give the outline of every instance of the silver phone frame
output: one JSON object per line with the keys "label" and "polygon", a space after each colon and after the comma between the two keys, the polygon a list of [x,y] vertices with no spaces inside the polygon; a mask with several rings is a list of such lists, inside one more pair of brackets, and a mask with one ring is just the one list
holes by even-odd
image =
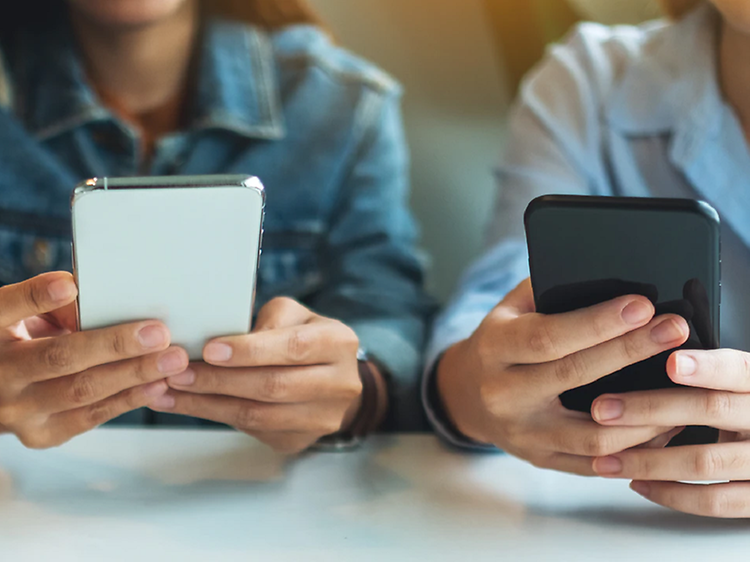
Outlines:
{"label": "silver phone frame", "polygon": [[[72,225],[71,257],[73,274],[76,285],[79,286],[75,241],[76,237],[74,206],[83,197],[93,192],[98,191],[141,189],[202,188],[235,187],[254,190],[261,196],[262,208],[259,237],[259,251],[256,265],[255,282],[251,298],[251,308],[250,312],[251,324],[248,329],[252,328],[252,319],[256,299],[258,278],[263,245],[266,199],[266,189],[258,177],[250,175],[227,175],[165,176],[147,176],[110,178],[106,177],[99,178],[95,177],[84,181],[75,186],[70,199],[70,205]],[[76,330],[81,331],[80,312],[80,298],[76,298]]]}

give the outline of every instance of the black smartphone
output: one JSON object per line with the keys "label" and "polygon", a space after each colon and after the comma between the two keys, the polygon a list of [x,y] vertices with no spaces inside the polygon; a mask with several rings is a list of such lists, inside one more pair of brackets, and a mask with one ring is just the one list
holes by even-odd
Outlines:
{"label": "black smartphone", "polygon": [[[655,306],[657,314],[675,313],[685,318],[690,328],[690,336],[683,349],[715,349],[719,347],[720,281],[720,223],[718,213],[707,203],[696,200],[550,195],[534,199],[526,209],[525,220],[531,278],[537,312],[545,314],[562,313],[595,305],[624,295],[637,294],[648,298]],[[589,413],[594,399],[603,394],[659,389],[676,386],[666,374],[666,362],[672,350],[607,376],[589,385],[569,391],[559,397],[567,409]],[[711,428],[692,427],[685,430],[672,444],[694,444],[715,442],[719,433]]]}

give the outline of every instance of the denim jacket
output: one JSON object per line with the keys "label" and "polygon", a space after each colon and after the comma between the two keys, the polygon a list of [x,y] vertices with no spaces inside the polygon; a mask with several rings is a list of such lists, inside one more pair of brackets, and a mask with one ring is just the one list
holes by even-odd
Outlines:
{"label": "denim jacket", "polygon": [[[416,228],[408,207],[408,156],[402,128],[399,86],[387,75],[332,44],[324,33],[312,26],[293,26],[272,34],[237,23],[214,20],[205,25],[189,123],[186,129],[159,140],[148,175],[240,173],[260,176],[267,189],[266,233],[257,289],[257,307],[277,296],[293,297],[319,313],[343,321],[356,331],[363,345],[384,367],[391,379],[391,415],[387,426],[407,431],[424,427],[417,390],[425,325],[433,309],[422,289],[423,268],[415,248]],[[0,74],[0,284],[17,282],[48,270],[70,270],[70,194],[75,183],[93,176],[137,176],[142,170],[139,134],[100,103],[88,84],[67,23],[41,34],[26,34],[4,41]],[[139,410],[120,418],[120,422],[198,424],[196,420]]]}

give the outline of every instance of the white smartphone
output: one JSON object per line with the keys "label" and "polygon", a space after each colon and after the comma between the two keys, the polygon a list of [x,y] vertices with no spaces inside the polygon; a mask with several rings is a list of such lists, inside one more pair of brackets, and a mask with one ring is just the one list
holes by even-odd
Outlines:
{"label": "white smartphone", "polygon": [[164,321],[170,330],[173,344],[185,348],[192,360],[200,360],[206,342],[216,337],[248,333],[251,327],[257,272],[261,253],[265,200],[264,188],[257,178],[245,176],[168,177],[91,179],[76,187],[71,202],[73,229],[73,268],[79,290],[78,321],[80,330],[91,330],[120,324],[154,319]]}

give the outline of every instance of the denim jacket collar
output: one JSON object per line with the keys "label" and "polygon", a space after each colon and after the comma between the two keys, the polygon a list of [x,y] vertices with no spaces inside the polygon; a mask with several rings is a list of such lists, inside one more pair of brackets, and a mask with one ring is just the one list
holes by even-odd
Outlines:
{"label": "denim jacket collar", "polygon": [[[192,118],[189,127],[191,131],[210,129],[226,130],[249,138],[278,139],[286,136],[271,39],[260,30],[237,23],[212,19],[206,24],[203,35]],[[27,127],[38,140],[47,140],[92,122],[114,119],[109,110],[101,105],[88,83],[68,25],[61,25],[43,41],[27,36],[15,54],[24,58],[15,66],[22,74],[14,76],[14,89],[21,93],[15,99],[33,98],[29,113],[20,101],[13,106],[13,111],[22,118]],[[0,80],[0,86],[7,81]]]}

